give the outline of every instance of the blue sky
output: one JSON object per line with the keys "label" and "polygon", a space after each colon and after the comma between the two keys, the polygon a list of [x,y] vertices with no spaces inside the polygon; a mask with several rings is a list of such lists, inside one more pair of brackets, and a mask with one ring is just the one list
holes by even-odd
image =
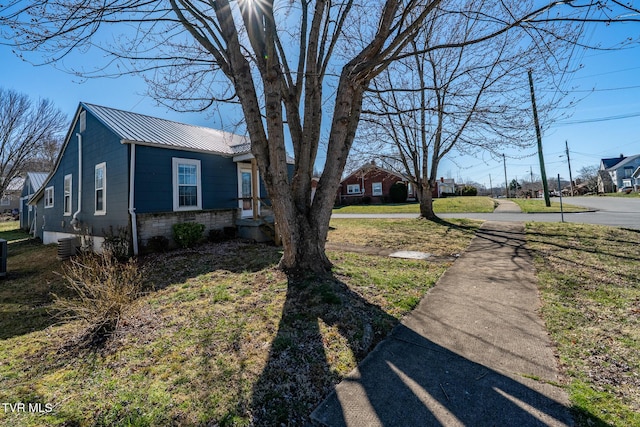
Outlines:
{"label": "blue sky", "polygon": [[[562,87],[580,101],[567,112],[570,116],[551,125],[542,135],[544,160],[548,179],[559,175],[564,179],[569,179],[569,170],[565,153],[565,140],[568,144],[572,173],[574,180],[583,166],[599,165],[600,158],[618,157],[621,153],[626,156],[640,153],[640,45],[622,50],[592,50],[576,53],[575,62],[583,66]],[[487,155],[483,159],[471,158],[453,158],[441,164],[440,175],[454,178],[458,181],[474,181],[489,187],[489,174],[494,187],[504,184],[504,169],[502,159],[496,160]],[[530,169],[536,180],[540,175],[540,167],[535,147],[528,150],[506,152],[507,177],[510,182],[513,178],[530,180]],[[637,39],[640,35],[640,24],[625,24],[616,26],[596,25],[587,32],[588,41],[592,44],[610,45],[624,37],[633,37]],[[537,88],[535,97],[540,98],[549,94]]]}
{"label": "blue sky", "polygon": [[[565,153],[565,140],[569,144],[571,163],[574,179],[581,167],[598,164],[601,158],[640,154],[640,46],[632,49],[609,51],[588,51],[576,57],[582,67],[564,87],[578,98],[585,97],[570,111],[571,117],[551,126],[543,135],[544,155],[548,178],[558,174],[568,179],[568,168]],[[238,117],[226,117],[222,114],[178,113],[161,106],[145,95],[145,83],[141,78],[130,76],[84,80],[48,65],[36,66],[21,60],[7,46],[0,46],[0,86],[27,94],[33,98],[49,98],[71,118],[79,102],[83,101],[193,124],[217,128],[231,125]],[[443,161],[438,175],[454,178],[458,181],[474,181],[489,187],[489,175],[495,187],[504,183],[504,171],[502,161],[495,160],[488,155],[483,158],[453,158]],[[506,152],[508,180],[529,178],[530,168],[537,177],[540,173],[536,152],[532,149],[516,152]],[[590,42],[608,43],[622,36],[640,37],[640,24],[614,26],[599,26],[589,33]],[[65,59],[68,66],[79,66],[103,59],[87,54],[76,53]],[[540,97],[546,96],[543,92],[535,94]]]}

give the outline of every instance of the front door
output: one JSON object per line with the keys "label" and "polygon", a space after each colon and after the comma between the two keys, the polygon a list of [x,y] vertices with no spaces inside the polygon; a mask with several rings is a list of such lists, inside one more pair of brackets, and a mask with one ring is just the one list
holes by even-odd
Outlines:
{"label": "front door", "polygon": [[253,176],[252,169],[250,164],[238,164],[239,198],[239,206],[241,210],[241,217],[253,217]]}

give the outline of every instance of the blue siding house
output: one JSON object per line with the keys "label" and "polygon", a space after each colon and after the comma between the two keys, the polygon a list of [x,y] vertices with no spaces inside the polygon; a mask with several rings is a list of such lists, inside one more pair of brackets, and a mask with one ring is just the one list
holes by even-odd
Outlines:
{"label": "blue siding house", "polygon": [[23,186],[20,199],[19,215],[20,219],[20,227],[24,230],[33,232],[35,213],[35,207],[28,204],[29,199],[41,188],[48,175],[47,173],[41,172],[28,172],[26,175]]}
{"label": "blue siding house", "polygon": [[181,123],[86,103],[80,103],[53,171],[28,202],[35,212],[34,234],[47,244],[69,237],[80,237],[85,245],[90,244],[99,251],[106,235],[128,231],[134,254],[154,236],[171,237],[173,223],[196,222],[205,224],[205,231],[232,226],[244,218],[256,219],[262,214],[259,200],[267,198],[250,150],[248,138],[223,131]]}
{"label": "blue siding house", "polygon": [[633,173],[640,167],[640,155],[624,156],[620,154],[620,157],[614,158],[601,159],[599,174],[598,179],[599,192],[606,193],[627,190],[631,191],[637,189],[637,183]]}

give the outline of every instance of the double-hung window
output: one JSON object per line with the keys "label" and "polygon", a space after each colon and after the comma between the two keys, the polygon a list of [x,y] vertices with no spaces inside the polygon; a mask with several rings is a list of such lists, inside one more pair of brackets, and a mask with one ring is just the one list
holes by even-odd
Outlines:
{"label": "double-hung window", "polygon": [[71,215],[72,207],[72,176],[73,175],[69,174],[64,176],[64,197],[63,201],[64,211],[63,215]]}
{"label": "double-hung window", "polygon": [[54,188],[52,185],[51,187],[47,187],[45,188],[44,197],[44,207],[47,208],[53,208],[54,206]]}
{"label": "double-hung window", "polygon": [[106,172],[106,164],[105,162],[95,165],[95,199],[94,197],[95,203],[94,205],[95,209],[95,215],[102,215],[106,214],[106,179],[107,181]]}
{"label": "double-hung window", "polygon": [[382,196],[383,193],[382,182],[375,182],[373,183],[372,184],[372,195],[375,196]]}
{"label": "double-hung window", "polygon": [[358,184],[349,184],[347,187],[347,194],[360,194],[360,185]]}
{"label": "double-hung window", "polygon": [[200,160],[177,158],[172,158],[173,192],[173,207],[174,211],[189,210],[202,210],[201,169]]}

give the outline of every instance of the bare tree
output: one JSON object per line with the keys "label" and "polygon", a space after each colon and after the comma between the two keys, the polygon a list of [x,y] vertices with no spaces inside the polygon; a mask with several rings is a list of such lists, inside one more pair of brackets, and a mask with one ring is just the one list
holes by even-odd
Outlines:
{"label": "bare tree", "polygon": [[[281,267],[295,271],[327,271],[331,265],[324,251],[332,205],[360,118],[363,95],[370,82],[396,59],[414,54],[407,47],[420,27],[434,12],[443,0],[310,1],[230,0],[170,0],[163,2],[140,0],[117,0],[105,3],[82,0],[9,0],[8,5],[0,8],[0,23],[4,36],[22,49],[49,50],[51,60],[59,59],[71,50],[99,45],[112,56],[119,67],[114,73],[142,73],[153,83],[152,90],[176,108],[207,109],[218,101],[234,101],[240,103],[254,154],[271,199],[284,246]],[[494,24],[475,40],[451,41],[453,45],[477,42],[494,37],[520,25],[534,26],[547,20],[590,19],[612,21],[608,16],[594,15],[590,6],[602,5],[602,1],[578,2],[555,1],[527,9],[517,15],[510,14],[506,4],[498,18],[485,14],[483,9],[450,11],[474,15]],[[311,180],[323,129],[326,133],[323,155],[327,158],[312,202],[311,197]],[[292,143],[295,162],[293,176],[289,177],[286,161],[286,134]],[[423,47],[427,51],[444,47],[437,44]],[[104,45],[104,39],[115,39],[118,43]],[[103,37],[102,30],[108,30],[111,38]]]}
{"label": "bare tree", "polygon": [[54,107],[53,103],[45,99],[40,100],[36,103],[32,102],[27,95],[10,90],[0,89],[0,194],[4,194],[7,186],[14,178],[22,174],[34,161],[46,156],[51,144],[66,127],[66,117],[60,110]]}
{"label": "bare tree", "polygon": [[587,192],[598,193],[598,185],[599,165],[593,165],[591,166],[585,166],[581,168],[578,172],[578,178],[585,184]]}
{"label": "bare tree", "polygon": [[[432,203],[432,195],[436,190],[439,162],[453,151],[465,154],[490,153],[497,157],[505,148],[523,148],[535,143],[527,82],[527,70],[531,68],[551,70],[566,70],[567,61],[579,34],[573,27],[551,23],[538,27],[537,38],[531,38],[528,32],[520,29],[505,33],[480,43],[466,43],[478,39],[492,24],[479,15],[454,14],[441,9],[425,26],[412,43],[413,50],[420,53],[392,64],[374,82],[366,100],[360,137],[356,139],[355,153],[360,156],[376,153],[391,167],[406,176],[414,186],[422,218],[437,219]],[[477,10],[485,3],[485,13],[497,17],[501,12],[500,7],[492,11],[489,4],[481,0],[470,0],[465,3],[464,10]],[[540,103],[539,114],[561,111],[555,98],[551,104]],[[505,2],[510,5],[509,12],[520,14],[521,1]],[[424,48],[435,44],[452,45],[452,47],[429,51]]]}

